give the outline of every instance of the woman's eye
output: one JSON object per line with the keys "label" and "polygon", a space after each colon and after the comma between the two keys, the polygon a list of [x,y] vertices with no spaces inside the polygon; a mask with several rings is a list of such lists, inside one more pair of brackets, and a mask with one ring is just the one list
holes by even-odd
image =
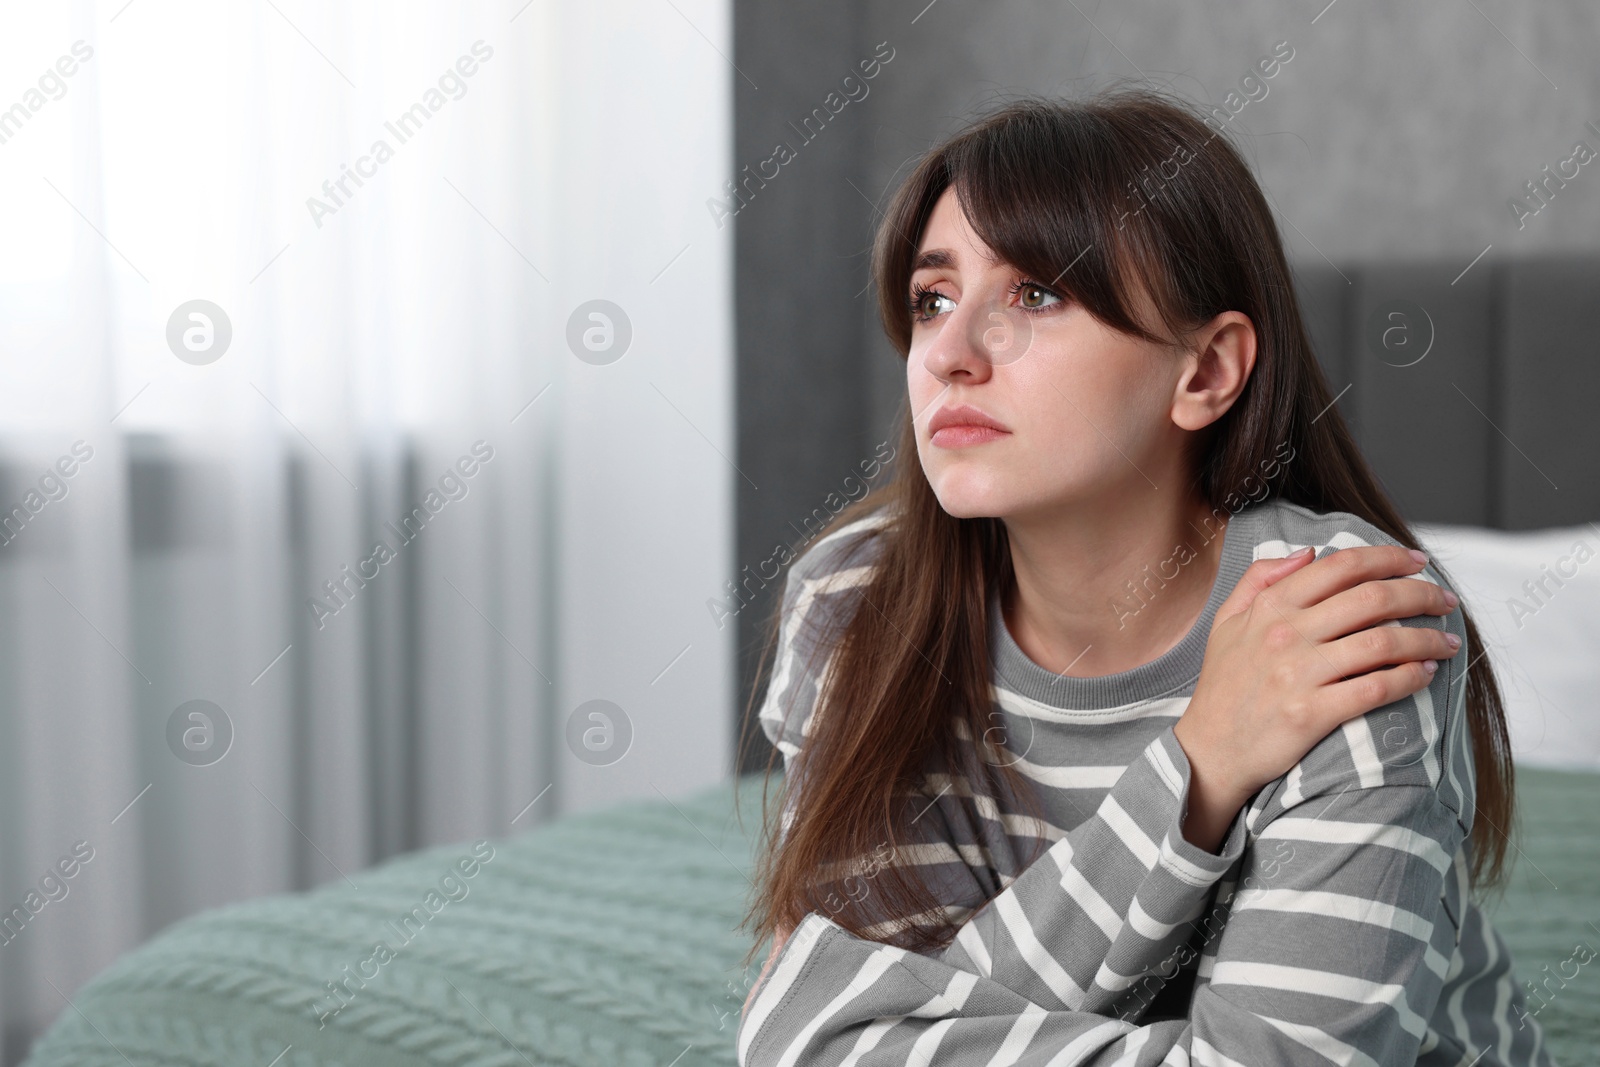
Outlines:
{"label": "woman's eye", "polygon": [[1019,295],[1020,306],[1027,310],[1041,310],[1054,304],[1045,301],[1061,302],[1062,298],[1039,284],[1024,280],[1017,283],[1011,290],[1013,295]]}
{"label": "woman's eye", "polygon": [[[914,288],[909,300],[909,307],[914,320],[925,321],[941,313],[937,306],[937,301],[948,301],[947,297],[938,292],[918,286]],[[930,307],[930,301],[935,302]]]}
{"label": "woman's eye", "polygon": [[[1038,283],[1022,280],[1009,288],[1009,295],[1018,298],[1018,304],[1024,311],[1041,312],[1064,301],[1063,297]],[[909,310],[914,322],[926,322],[948,310],[953,301],[942,293],[915,285],[908,301]],[[943,308],[939,307],[940,300],[948,305]]]}

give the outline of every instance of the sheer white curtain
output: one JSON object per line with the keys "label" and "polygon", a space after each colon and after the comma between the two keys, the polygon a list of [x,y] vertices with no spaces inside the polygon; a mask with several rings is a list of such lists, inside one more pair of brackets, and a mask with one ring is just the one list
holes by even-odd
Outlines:
{"label": "sheer white curtain", "polygon": [[90,975],[163,924],[224,901],[345,879],[387,855],[434,842],[521,832],[561,812],[630,795],[674,795],[718,779],[730,769],[734,649],[704,607],[732,573],[731,240],[705,207],[730,175],[731,14],[724,0],[652,5],[414,4],[121,0],[8,8],[0,27],[0,194],[0,789],[0,994],[10,1058]]}

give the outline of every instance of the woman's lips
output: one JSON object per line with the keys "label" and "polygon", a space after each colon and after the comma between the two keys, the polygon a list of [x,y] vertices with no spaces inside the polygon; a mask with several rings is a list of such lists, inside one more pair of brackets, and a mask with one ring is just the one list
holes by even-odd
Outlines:
{"label": "woman's lips", "polygon": [[959,403],[939,409],[929,420],[930,443],[946,448],[969,447],[993,441],[1010,433],[1001,421],[981,409],[967,403]]}
{"label": "woman's lips", "polygon": [[942,428],[931,435],[930,441],[935,445],[946,448],[963,448],[988,442],[1010,435],[1007,431],[999,430],[991,427],[966,424],[957,424]]}

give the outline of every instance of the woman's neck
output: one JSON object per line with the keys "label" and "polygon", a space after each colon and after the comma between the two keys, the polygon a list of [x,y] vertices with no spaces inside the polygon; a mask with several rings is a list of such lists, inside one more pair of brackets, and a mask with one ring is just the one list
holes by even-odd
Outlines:
{"label": "woman's neck", "polygon": [[1095,677],[1127,671],[1157,658],[1179,643],[1200,616],[1218,573],[1226,516],[1213,516],[1212,507],[1196,497],[1179,498],[1150,491],[1138,498],[1132,494],[1025,521],[1006,519],[1015,582],[1002,599],[1005,622],[1014,641],[1030,659],[1053,672],[1075,677]]}

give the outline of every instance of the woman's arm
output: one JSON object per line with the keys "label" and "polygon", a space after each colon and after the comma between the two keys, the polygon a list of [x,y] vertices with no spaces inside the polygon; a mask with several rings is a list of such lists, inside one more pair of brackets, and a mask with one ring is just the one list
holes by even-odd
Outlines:
{"label": "woman's arm", "polygon": [[[1456,932],[1444,903],[1445,881],[1466,831],[1427,786],[1402,785],[1347,789],[1309,799],[1257,827],[1262,845],[1247,852],[1241,892],[1217,904],[1162,968],[1136,977],[1123,1012],[1113,1015],[1043,1006],[1002,983],[944,961],[856,938],[815,912],[799,925],[748,1008],[737,1038],[740,1067],[819,1067],[941,1064],[947,1067],[1009,1063],[1110,1065],[1133,1055],[1152,1063],[1181,1047],[1195,1063],[1289,1064],[1335,1062],[1412,1063],[1442,987]],[[1137,1022],[1165,979],[1206,953],[1187,1019]],[[1024,916],[1049,907],[1046,888],[1017,898]]]}
{"label": "woman's arm", "polygon": [[1000,983],[1041,1008],[1091,1012],[1111,1011],[1134,977],[1157,966],[1191,934],[1188,924],[1201,915],[1219,880],[1243,855],[1248,837],[1244,819],[1236,819],[1217,852],[1207,851],[1184,839],[1181,829],[1190,785],[1189,762],[1170,727],[1162,731],[1126,769],[1092,815],[1051,847],[1013,882],[970,917],[939,958],[950,965]]}
{"label": "woman's arm", "polygon": [[[1037,1005],[1091,1012],[1108,1010],[1124,995],[1133,977],[1158,966],[1190,933],[1187,924],[1201,914],[1217,882],[1244,852],[1247,830],[1240,819],[1219,853],[1207,852],[1184,840],[1180,831],[1189,770],[1186,757],[1169,727],[1128,767],[1093,815],[1059,840],[998,895],[976,912],[938,958],[951,966],[998,982]],[[787,931],[780,931],[757,983],[746,1000],[745,1013],[782,952]],[[940,821],[930,814],[918,828],[937,835]]]}

